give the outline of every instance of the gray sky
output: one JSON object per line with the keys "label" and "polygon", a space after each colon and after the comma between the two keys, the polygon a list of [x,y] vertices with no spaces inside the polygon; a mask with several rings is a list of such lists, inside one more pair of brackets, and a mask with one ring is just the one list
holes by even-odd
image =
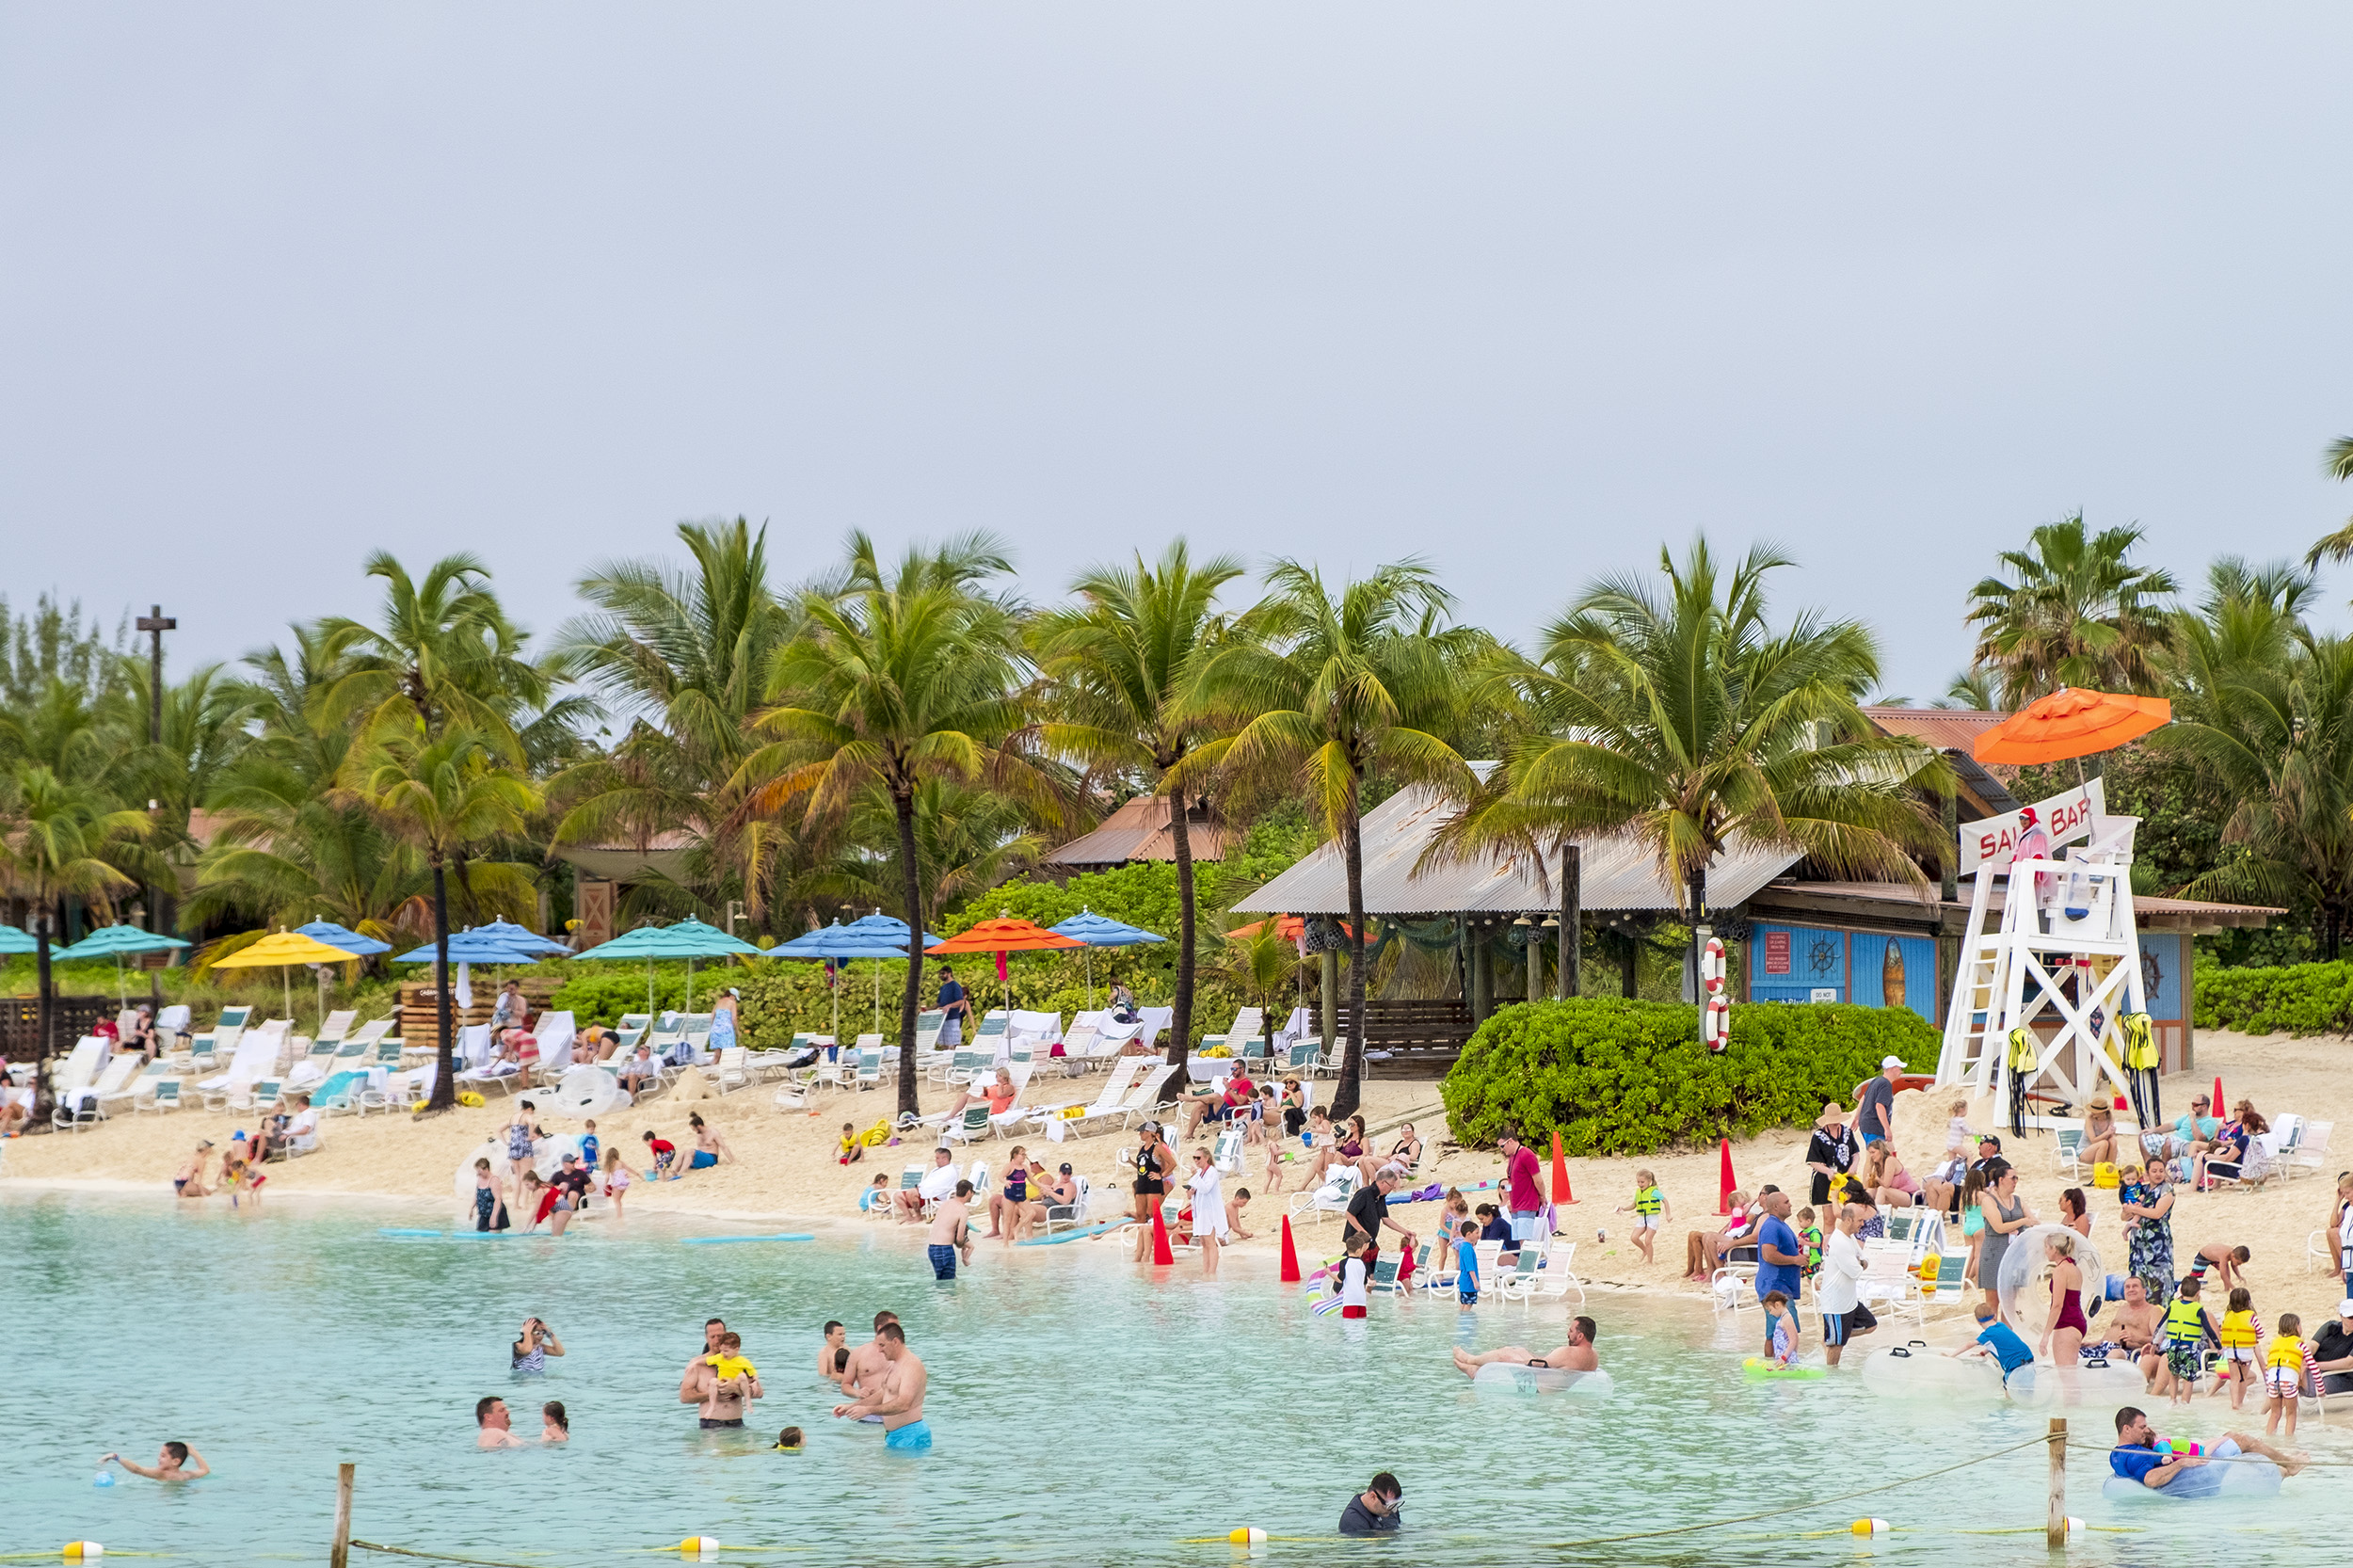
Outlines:
{"label": "gray sky", "polygon": [[2213,553],[2297,554],[2353,507],[2318,472],[2324,443],[2353,429],[2348,173],[2353,12],[2343,7],[1419,6],[11,5],[0,16],[0,584],[19,602],[52,585],[108,613],[160,598],[181,619],[174,663],[237,655],[290,619],[372,607],[362,556],[479,551],[522,619],[552,631],[589,562],[665,551],[674,520],[723,513],[767,519],[795,576],[861,526],[890,542],[983,525],[1014,541],[1032,594],[1058,592],[1077,567],[1188,532],[1198,549],[1305,554],[1337,574],[1421,551],[1485,625],[1523,637],[1595,571],[1649,566],[1661,541],[1779,539],[1801,559],[1780,597],[1870,618],[1885,639],[1890,689],[1928,698],[1965,659],[1961,600],[1998,550],[2070,509],[2151,530],[2154,559],[2194,578]]}

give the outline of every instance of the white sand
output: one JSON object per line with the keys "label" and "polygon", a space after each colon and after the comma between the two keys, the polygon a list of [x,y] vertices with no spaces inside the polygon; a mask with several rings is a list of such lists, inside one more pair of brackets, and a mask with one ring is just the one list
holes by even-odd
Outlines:
{"label": "white sand", "polygon": [[[758,1085],[715,1101],[674,1105],[665,1096],[599,1120],[600,1138],[643,1168],[641,1131],[650,1127],[687,1149],[686,1112],[696,1109],[728,1137],[739,1160],[678,1181],[632,1186],[627,1209],[800,1227],[859,1225],[855,1197],[878,1169],[891,1176],[929,1154],[921,1142],[870,1152],[868,1164],[843,1169],[831,1155],[842,1121],[869,1126],[894,1108],[891,1090],[826,1098],[813,1115],[771,1108],[769,1088]],[[1567,1166],[1577,1203],[1565,1210],[1565,1238],[1577,1240],[1576,1271],[1591,1285],[1681,1292],[1685,1230],[1716,1224],[1719,1156],[1714,1148],[1633,1160],[1571,1159]],[[512,1115],[509,1099],[494,1093],[487,1106],[412,1123],[407,1116],[328,1117],[322,1152],[268,1167],[270,1200],[335,1195],[429,1203],[435,1222],[450,1213],[456,1163]],[[2339,1290],[2326,1272],[2307,1272],[2306,1237],[2329,1221],[2338,1163],[2353,1165],[2352,1143],[2323,1173],[2252,1192],[2179,1192],[2173,1227],[2179,1262],[2207,1240],[2249,1245],[2257,1308],[2267,1317],[2297,1310],[2311,1326],[2331,1312]],[[8,1143],[2,1186],[149,1191],[169,1203],[169,1179],[200,1137],[223,1145],[248,1116],[186,1110],[164,1115],[123,1115],[83,1134],[21,1138]],[[2263,1112],[2341,1122],[2353,1109],[2344,1042],[2206,1033],[2198,1042],[2199,1075],[2164,1080],[2164,1106],[2175,1115],[2219,1073],[2229,1097],[2250,1096]],[[1773,1181],[1803,1200],[1805,1133],[1789,1129],[1734,1144],[1735,1173],[1744,1189]],[[1049,1164],[1067,1159],[1096,1184],[1097,1218],[1127,1210],[1127,1179],[1113,1160],[1135,1136],[1113,1131],[1043,1148]],[[1916,1175],[1941,1157],[1950,1093],[1933,1091],[1897,1097],[1897,1145]],[[1435,1082],[1375,1080],[1366,1085],[1365,1112],[1374,1126],[1412,1111],[1424,1136],[1444,1135]],[[1227,1181],[1260,1193],[1246,1221],[1257,1238],[1228,1252],[1233,1268],[1273,1270],[1282,1209],[1264,1196],[1262,1160],[1254,1153],[1243,1174]],[[1656,1264],[1645,1265],[1626,1239],[1636,1168],[1655,1171],[1671,1203]],[[2022,1144],[2004,1136],[2022,1172],[2021,1193],[2045,1220],[2056,1220],[2060,1188],[2050,1137],[2030,1135]],[[1433,1144],[1423,1175],[1457,1184],[1497,1177],[1499,1158]],[[2123,1259],[2113,1192],[2092,1192],[2093,1239],[2115,1268]],[[1337,1224],[1329,1218],[1298,1227],[1298,1247],[1310,1266],[1337,1248]],[[1039,1080],[1030,1099],[1090,1099],[1101,1080]],[[1401,1207],[1397,1218],[1427,1237],[1437,1206]],[[921,1244],[920,1226],[873,1225],[912,1252]],[[1011,1143],[979,1144],[977,1154],[1000,1170]],[[925,1084],[925,1111],[944,1109],[950,1092]],[[1992,1106],[1977,1106],[1973,1127],[1994,1121]],[[578,1131],[578,1123],[546,1119],[550,1131]]]}

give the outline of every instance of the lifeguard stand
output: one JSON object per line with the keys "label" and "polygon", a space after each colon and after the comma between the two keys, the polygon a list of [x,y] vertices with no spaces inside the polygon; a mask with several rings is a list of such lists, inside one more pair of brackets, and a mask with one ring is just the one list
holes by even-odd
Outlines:
{"label": "lifeguard stand", "polygon": [[[2065,860],[2033,857],[1998,866],[1988,859],[1974,872],[1971,907],[1949,1008],[1936,1082],[2006,1099],[2011,1087],[2009,1037],[2022,1026],[2035,1037],[2035,1066],[2019,1072],[2027,1089],[2060,1096],[2071,1106],[2133,1089],[2123,1066],[2120,1015],[2144,1013],[2146,1004],[2130,875],[2137,817],[2095,816],[2089,840]],[[1997,920],[1992,918],[1993,885],[2005,877],[2008,887]],[[2045,1040],[2033,1026],[2050,1015],[2058,1018],[2058,1031]],[[2025,1126],[2048,1126],[2053,1118],[2027,1117]],[[2066,994],[2072,977],[2075,1000]]]}

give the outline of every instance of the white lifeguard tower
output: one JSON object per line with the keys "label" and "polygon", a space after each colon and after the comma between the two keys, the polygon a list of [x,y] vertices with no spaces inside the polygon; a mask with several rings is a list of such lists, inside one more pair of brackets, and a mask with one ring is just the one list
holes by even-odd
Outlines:
{"label": "white lifeguard tower", "polygon": [[[2132,1092],[2119,1019],[2147,1011],[2130,874],[2137,818],[2106,816],[2099,779],[2074,792],[1991,823],[1971,823],[1962,828],[1961,868],[1974,883],[1936,1080],[2009,1102],[2015,1078],[2029,1091],[2057,1096],[2078,1111],[2093,1098]],[[2025,1030],[2032,1067],[2011,1064],[2013,1032]],[[2057,846],[2081,840],[2066,860],[2056,858]],[[1993,908],[1995,883],[2007,884],[1998,914]],[[2046,1038],[2036,1026],[2055,1017],[2058,1029]],[[2025,1126],[2049,1126],[2057,1118],[2028,1116]],[[2033,826],[2048,822],[2046,848]],[[2014,858],[2023,837],[2028,858]]]}

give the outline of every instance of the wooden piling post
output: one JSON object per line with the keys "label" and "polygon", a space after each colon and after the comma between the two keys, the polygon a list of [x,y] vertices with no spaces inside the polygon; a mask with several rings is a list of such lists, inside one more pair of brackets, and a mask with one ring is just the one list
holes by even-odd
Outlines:
{"label": "wooden piling post", "polygon": [[351,1533],[351,1514],[356,1466],[352,1462],[339,1464],[339,1475],[334,1534],[330,1554],[330,1568],[348,1568]]}
{"label": "wooden piling post", "polygon": [[2049,1474],[2046,1528],[2046,1546],[2053,1550],[2063,1549],[2067,1539],[2066,1487],[2066,1465],[2065,1453],[2068,1424],[2064,1417],[2054,1417],[2049,1420],[2048,1438]]}

